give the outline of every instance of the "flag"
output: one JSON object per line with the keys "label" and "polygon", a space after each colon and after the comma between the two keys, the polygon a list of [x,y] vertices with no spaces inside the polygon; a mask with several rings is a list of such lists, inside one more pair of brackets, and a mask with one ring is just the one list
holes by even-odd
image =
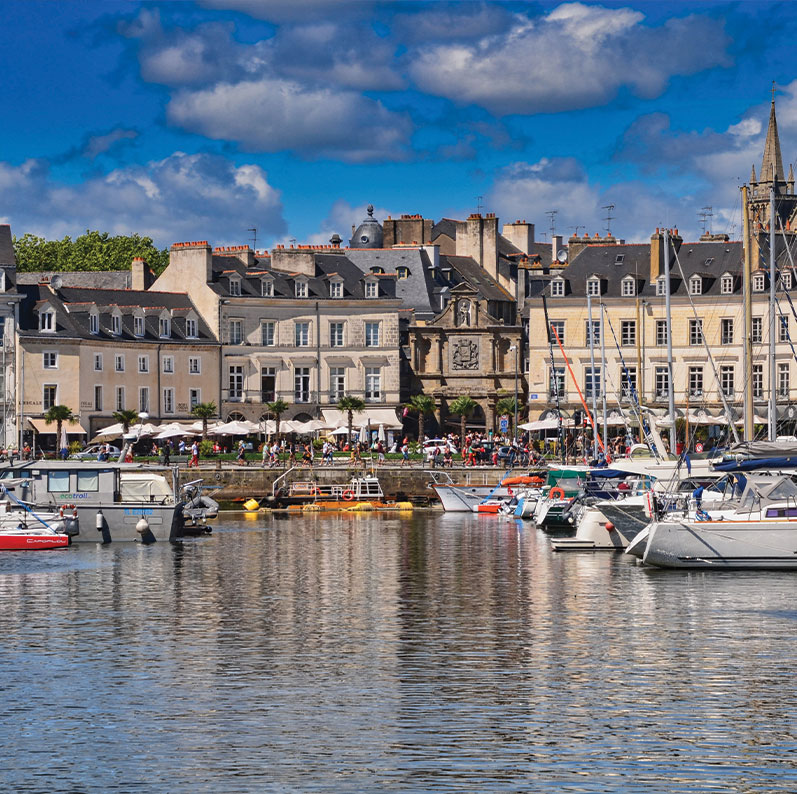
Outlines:
{"label": "flag", "polygon": [[403,411],[402,418],[406,418],[408,416],[409,412],[409,408],[407,407],[405,407]]}

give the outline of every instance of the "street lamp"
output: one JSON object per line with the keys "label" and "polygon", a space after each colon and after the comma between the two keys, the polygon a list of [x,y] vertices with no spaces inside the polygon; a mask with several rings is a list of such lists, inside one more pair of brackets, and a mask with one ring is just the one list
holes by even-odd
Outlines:
{"label": "street lamp", "polygon": [[517,444],[518,403],[518,357],[519,353],[517,345],[511,345],[508,351],[515,351],[515,368],[514,399],[514,420],[513,431],[515,444]]}

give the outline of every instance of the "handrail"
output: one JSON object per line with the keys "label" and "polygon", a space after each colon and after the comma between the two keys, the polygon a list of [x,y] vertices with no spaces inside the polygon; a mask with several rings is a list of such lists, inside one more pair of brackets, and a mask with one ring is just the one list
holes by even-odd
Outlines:
{"label": "handrail", "polygon": [[293,471],[304,467],[293,466],[280,475],[273,481],[272,486],[272,496],[276,495],[277,488],[277,484]]}

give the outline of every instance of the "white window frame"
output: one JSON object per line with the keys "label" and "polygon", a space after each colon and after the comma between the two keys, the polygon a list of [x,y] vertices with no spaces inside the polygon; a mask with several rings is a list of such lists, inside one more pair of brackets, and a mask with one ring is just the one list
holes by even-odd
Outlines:
{"label": "white window frame", "polygon": [[699,346],[703,344],[703,322],[702,318],[691,318],[689,321],[689,337],[688,342],[690,346]]}
{"label": "white window frame", "polygon": [[93,357],[93,371],[98,372],[103,372],[103,354],[94,352]]}
{"label": "white window frame", "polygon": [[163,414],[172,414],[175,412],[174,387],[166,387],[162,389],[163,409]]}
{"label": "white window frame", "polygon": [[659,276],[656,281],[656,296],[665,296],[666,292],[666,287],[665,276]]}
{"label": "white window frame", "polygon": [[655,346],[667,346],[667,341],[668,327],[666,319],[655,319]]}
{"label": "white window frame", "polygon": [[99,412],[103,412],[103,386],[100,384],[95,384],[93,391],[93,410]]}
{"label": "white window frame", "polygon": [[765,288],[765,278],[764,274],[760,273],[753,274],[752,284],[753,292],[764,292]]}
{"label": "white window frame", "polygon": [[687,374],[688,379],[687,384],[688,392],[690,397],[702,397],[704,388],[704,371],[702,365],[690,365]]}
{"label": "white window frame", "polygon": [[310,321],[295,321],[294,326],[294,347],[309,347],[311,344],[311,340]]}
{"label": "white window frame", "polygon": [[[58,404],[58,384],[42,384],[42,401],[43,411],[46,412],[51,407]],[[52,395],[52,400],[48,400],[47,397],[49,391]]]}
{"label": "white window frame", "polygon": [[114,365],[114,372],[125,372],[125,354],[115,354]]}
{"label": "white window frame", "polygon": [[58,369],[58,353],[55,351],[43,351],[42,356],[42,363],[43,369],[52,370]]}
{"label": "white window frame", "polygon": [[244,344],[243,319],[239,318],[230,318],[229,323],[229,344],[234,345],[240,345]]}
{"label": "white window frame", "polygon": [[329,396],[330,402],[336,402],[346,394],[346,368],[339,366],[331,366],[329,370]]}
{"label": "white window frame", "polygon": [[365,402],[381,402],[384,394],[382,387],[382,367],[365,367],[364,379],[365,389]]}
{"label": "white window frame", "polygon": [[198,334],[198,321],[194,318],[186,318],[186,338],[197,338]]}
{"label": "white window frame", "polygon": [[139,412],[149,412],[150,404],[150,391],[148,386],[140,386],[139,389]]}
{"label": "white window frame", "polygon": [[261,281],[261,297],[274,297],[274,284],[273,279],[269,278],[262,278]]}
{"label": "white window frame", "polygon": [[[549,333],[550,341],[557,345],[557,335],[559,341],[564,346],[566,342],[565,335],[565,330],[566,324],[565,320],[551,320],[550,322]],[[556,335],[554,335],[553,328],[555,325]]]}
{"label": "white window frame", "polygon": [[[310,367],[299,366],[294,368],[294,402],[304,404],[311,402],[312,397],[311,378],[311,371]],[[306,377],[306,392],[304,387]]]}
{"label": "white window frame", "polygon": [[702,295],[703,289],[703,280],[701,276],[697,275],[693,275],[689,280],[689,295]]}
{"label": "white window frame", "polygon": [[111,316],[111,333],[115,336],[120,336],[122,333],[122,318],[120,313],[114,312]]}
{"label": "white window frame", "polygon": [[550,285],[550,293],[551,297],[564,297],[565,293],[565,281],[562,277],[558,277],[551,280]]}
{"label": "white window frame", "polygon": [[160,317],[159,320],[159,338],[171,338],[171,319],[168,317]]}
{"label": "white window frame", "polygon": [[189,388],[189,410],[193,410],[193,408],[201,403],[201,389],[198,387]]}
{"label": "white window frame", "polygon": [[330,282],[329,287],[330,298],[337,299],[343,298],[343,282],[338,280]]}
{"label": "white window frame", "polygon": [[777,380],[777,396],[788,398],[790,393],[790,366],[788,362],[778,362]]}
{"label": "white window frame", "polygon": [[345,323],[342,321],[332,321],[329,325],[329,341],[330,347],[337,348],[341,348],[345,346]]}
{"label": "white window frame", "polygon": [[235,297],[241,296],[241,282],[240,278],[232,277],[229,280],[229,292],[230,296]]}
{"label": "white window frame", "polygon": [[721,365],[719,374],[720,376],[720,391],[727,398],[731,398],[734,396],[735,388],[735,367],[732,365]]}
{"label": "white window frame", "polygon": [[193,375],[201,375],[201,357],[197,356],[192,356],[188,358],[188,374]]}
{"label": "white window frame", "polygon": [[163,355],[162,358],[162,374],[174,374],[174,356],[170,355]]}
{"label": "white window frame", "polygon": [[364,285],[364,295],[366,299],[373,299],[378,297],[378,284],[374,281],[366,281]]}
{"label": "white window frame", "polygon": [[142,354],[138,356],[138,374],[149,374],[149,354]]}
{"label": "white window frame", "polygon": [[95,312],[89,313],[89,332],[95,335],[99,333],[99,315]]}
{"label": "white window frame", "polygon": [[720,289],[721,294],[732,294],[734,290],[733,291],[734,281],[733,276],[727,274],[722,276],[721,280]]}
{"label": "white window frame", "polygon": [[636,346],[637,334],[637,329],[636,320],[621,320],[620,335],[620,342],[622,347],[631,347]]}
{"label": "white window frame", "polygon": [[243,365],[233,364],[228,366],[228,399],[232,401],[242,401],[244,396],[245,382],[244,368]]}
{"label": "white window frame", "polygon": [[601,292],[601,282],[599,278],[595,277],[591,277],[587,279],[586,286],[586,295],[594,297],[600,296]]}
{"label": "white window frame", "polygon": [[261,346],[276,346],[277,326],[276,322],[273,320],[261,320]]}
{"label": "white window frame", "polygon": [[751,325],[751,340],[753,344],[761,344],[763,340],[763,317],[753,317]]}
{"label": "white window frame", "polygon": [[730,345],[734,344],[735,328],[733,318],[721,318],[720,323],[720,345]]}
{"label": "white window frame", "polygon": [[145,317],[140,315],[138,316],[134,316],[134,320],[133,324],[134,328],[134,336],[139,338],[143,338],[146,332]]}
{"label": "white window frame", "polygon": [[54,333],[56,330],[55,310],[49,309],[48,310],[41,312],[39,316],[39,331],[45,333]]}
{"label": "white window frame", "polygon": [[621,285],[621,295],[624,297],[634,297],[636,294],[636,280],[632,277],[627,277],[622,280]]}
{"label": "white window frame", "polygon": [[115,386],[115,400],[116,410],[119,411],[125,410],[125,386]]}
{"label": "white window frame", "polygon": [[302,299],[307,298],[309,294],[308,283],[305,279],[297,279],[294,284],[294,297]]}
{"label": "white window frame", "polygon": [[781,273],[781,284],[783,289],[788,290],[792,290],[792,271],[784,269]]}
{"label": "white window frame", "polygon": [[377,321],[378,322],[364,322],[364,341],[365,347],[373,348],[381,346],[381,323]]}

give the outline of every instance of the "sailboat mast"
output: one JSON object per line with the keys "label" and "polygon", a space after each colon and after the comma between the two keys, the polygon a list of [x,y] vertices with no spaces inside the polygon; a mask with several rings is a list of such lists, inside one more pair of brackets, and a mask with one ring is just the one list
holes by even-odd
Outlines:
{"label": "sailboat mast", "polygon": [[675,452],[675,415],[674,392],[672,338],[671,315],[671,297],[669,241],[669,230],[664,228],[664,259],[665,281],[665,304],[666,326],[667,354],[668,380],[668,408],[671,425],[669,436],[670,452]]}
{"label": "sailboat mast", "polygon": [[776,350],[776,323],[775,302],[776,280],[775,255],[775,187],[776,171],[773,163],[772,183],[770,190],[770,258],[769,266],[770,282],[769,305],[769,333],[770,373],[768,440],[773,442],[776,437],[776,364],[775,356]]}
{"label": "sailboat mast", "polygon": [[[590,359],[591,375],[590,373],[590,384],[592,408],[592,416],[597,418],[597,405],[594,350],[594,329],[592,315],[592,304],[589,283],[588,281],[587,292],[589,341]],[[593,424],[593,454],[596,459],[598,455],[598,441],[596,427]]]}
{"label": "sailboat mast", "polygon": [[743,288],[744,325],[743,344],[744,406],[744,441],[750,441],[754,440],[754,403],[752,370],[752,258],[750,232],[750,221],[747,186],[742,186],[742,196],[744,232],[743,244],[744,248],[743,276],[742,280]]}
{"label": "sailboat mast", "polygon": [[601,311],[600,339],[601,351],[601,389],[602,401],[603,423],[603,444],[605,450],[607,448],[608,440],[608,425],[607,402],[606,377],[606,362],[605,339],[605,306],[602,302],[600,305]]}

